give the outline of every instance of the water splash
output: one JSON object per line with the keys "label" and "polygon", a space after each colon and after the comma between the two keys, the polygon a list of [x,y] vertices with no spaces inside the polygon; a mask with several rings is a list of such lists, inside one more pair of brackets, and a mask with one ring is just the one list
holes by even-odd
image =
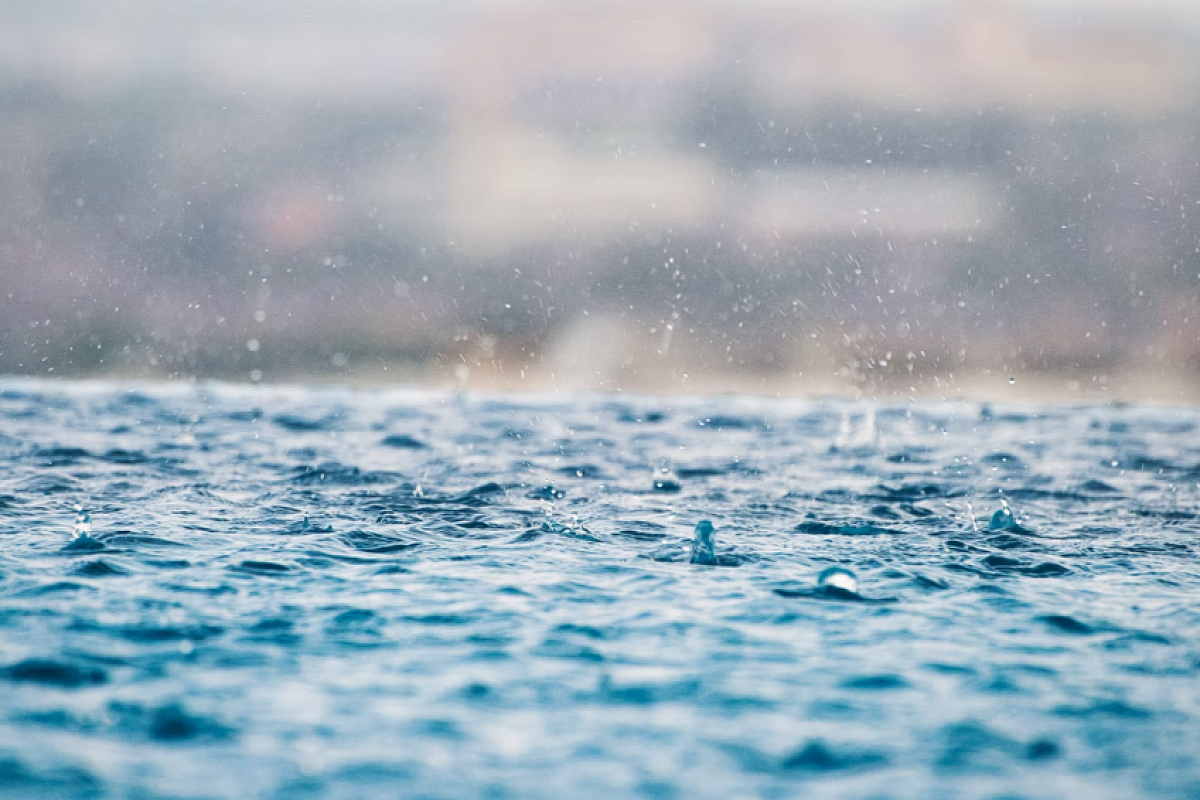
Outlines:
{"label": "water splash", "polygon": [[1001,497],[1001,508],[994,512],[989,522],[988,527],[988,531],[1000,531],[1017,529],[1021,527],[1017,521],[1012,511],[1006,498]]}
{"label": "water splash", "polygon": [[966,501],[967,513],[973,531],[978,532],[979,528],[973,507],[973,502],[969,499]]}
{"label": "water splash", "polygon": [[689,558],[689,563],[712,566],[718,564],[715,552],[714,527],[710,520],[702,520],[697,524]]}
{"label": "water splash", "polygon": [[840,595],[858,595],[858,583],[856,575],[850,570],[837,566],[827,568],[818,575],[818,591],[834,596]]}
{"label": "water splash", "polygon": [[78,537],[85,537],[89,536],[92,530],[92,525],[90,516],[81,504],[76,504],[75,508],[76,512],[76,516],[73,528],[73,533]]}
{"label": "water splash", "polygon": [[671,462],[665,459],[661,459],[655,464],[653,487],[655,491],[662,492],[677,492],[681,490],[682,486],[679,481]]}

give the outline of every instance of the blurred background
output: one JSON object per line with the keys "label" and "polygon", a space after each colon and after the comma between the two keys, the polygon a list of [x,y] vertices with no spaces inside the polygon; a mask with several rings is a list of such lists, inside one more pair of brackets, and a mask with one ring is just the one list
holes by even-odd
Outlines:
{"label": "blurred background", "polygon": [[0,374],[400,383],[482,388],[883,395],[1079,396],[1198,401],[1200,390],[1200,5],[1190,0],[609,1],[249,0],[7,0],[0,29]]}

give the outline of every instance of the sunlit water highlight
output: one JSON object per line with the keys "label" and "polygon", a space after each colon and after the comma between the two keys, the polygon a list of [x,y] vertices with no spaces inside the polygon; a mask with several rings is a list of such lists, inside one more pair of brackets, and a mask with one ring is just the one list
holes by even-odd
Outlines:
{"label": "sunlit water highlight", "polygon": [[[325,389],[0,383],[0,797],[65,797],[832,798],[1200,798],[1200,414],[1193,410],[1108,407],[1037,408],[924,405],[570,396],[514,398]],[[700,521],[711,521],[713,559],[692,556]]]}

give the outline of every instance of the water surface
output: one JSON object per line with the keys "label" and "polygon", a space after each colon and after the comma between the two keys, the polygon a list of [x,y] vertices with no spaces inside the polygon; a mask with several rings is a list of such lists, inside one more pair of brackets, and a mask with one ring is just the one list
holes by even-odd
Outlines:
{"label": "water surface", "polygon": [[[1193,410],[1095,406],[1039,407],[581,396],[506,397],[329,388],[3,383],[0,387],[0,796],[14,797],[792,798],[1192,798],[1200,796],[1200,414]],[[715,524],[717,566],[687,563],[693,527],[704,518]],[[817,576],[834,566],[854,573],[858,589],[818,588]],[[75,531],[77,504],[91,521]]]}

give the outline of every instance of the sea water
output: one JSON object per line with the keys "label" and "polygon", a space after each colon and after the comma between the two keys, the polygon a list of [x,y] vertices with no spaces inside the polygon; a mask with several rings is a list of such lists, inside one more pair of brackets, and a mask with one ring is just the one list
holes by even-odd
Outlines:
{"label": "sea water", "polygon": [[[565,395],[517,397],[324,388],[23,383],[0,385],[0,797],[98,798],[791,798],[1200,798],[1200,413],[1193,409],[787,401]],[[692,543],[703,520],[716,557],[691,564]]]}

